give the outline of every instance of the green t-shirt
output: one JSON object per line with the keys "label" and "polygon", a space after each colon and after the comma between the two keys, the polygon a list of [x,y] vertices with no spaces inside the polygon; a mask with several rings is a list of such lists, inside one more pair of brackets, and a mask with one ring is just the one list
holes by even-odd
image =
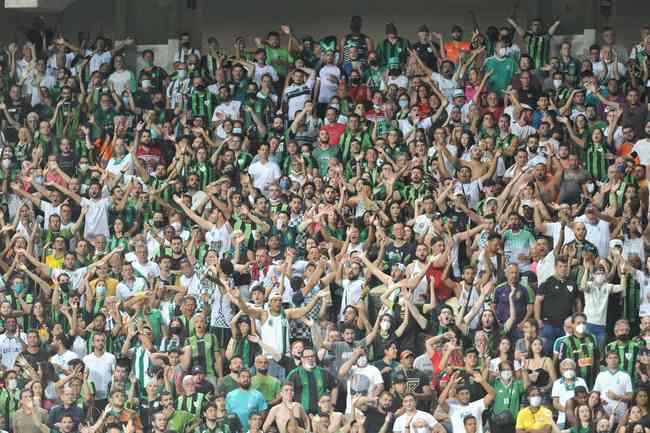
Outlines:
{"label": "green t-shirt", "polygon": [[176,410],[173,414],[168,421],[168,429],[178,433],[184,433],[185,429],[189,424],[193,423],[195,419],[195,415],[189,412],[182,410]]}
{"label": "green t-shirt", "polygon": [[488,85],[489,89],[496,92],[499,96],[503,96],[505,90],[510,83],[517,70],[517,66],[516,62],[513,58],[509,57],[498,58],[494,56],[485,60],[485,71],[494,71],[488,80]]}
{"label": "green t-shirt", "polygon": [[326,149],[323,149],[319,147],[315,148],[312,153],[313,158],[315,159],[318,165],[319,171],[319,176],[326,176],[328,169],[328,161],[337,157],[338,152],[336,148],[331,146]]}
{"label": "green t-shirt", "polygon": [[289,52],[286,48],[273,48],[266,46],[267,62],[268,64],[274,67],[277,73],[282,76],[286,76],[288,69],[288,64],[293,61],[292,57]]}
{"label": "green t-shirt", "polygon": [[257,374],[251,378],[251,382],[252,388],[258,390],[263,396],[267,403],[275,399],[278,395],[280,391],[281,387],[281,382],[276,378],[272,376],[268,375],[264,376]]}
{"label": "green t-shirt", "polygon": [[497,414],[504,411],[510,411],[516,419],[521,403],[520,397],[524,392],[524,385],[521,380],[515,379],[507,386],[499,379],[495,379],[491,385],[495,389],[496,393],[492,409],[494,414]]}

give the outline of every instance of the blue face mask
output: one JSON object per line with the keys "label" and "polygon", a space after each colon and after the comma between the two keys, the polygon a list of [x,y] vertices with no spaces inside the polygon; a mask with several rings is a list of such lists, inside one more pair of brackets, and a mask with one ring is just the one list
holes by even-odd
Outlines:
{"label": "blue face mask", "polygon": [[409,101],[407,100],[399,100],[398,105],[399,103],[400,108],[405,108],[409,106]]}
{"label": "blue face mask", "polygon": [[288,190],[290,185],[290,183],[289,179],[284,178],[280,180],[279,183],[280,188],[284,190]]}
{"label": "blue face mask", "polygon": [[24,289],[24,283],[20,282],[22,283],[14,283],[14,291],[17,295],[21,293]]}
{"label": "blue face mask", "polygon": [[106,291],[106,286],[102,285],[97,285],[96,288],[96,292],[97,296],[101,296],[105,295]]}

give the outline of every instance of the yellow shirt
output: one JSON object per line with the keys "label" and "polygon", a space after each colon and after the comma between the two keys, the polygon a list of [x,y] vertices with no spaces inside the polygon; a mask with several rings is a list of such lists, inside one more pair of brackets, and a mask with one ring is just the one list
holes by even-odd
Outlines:
{"label": "yellow shirt", "polygon": [[542,406],[538,410],[534,412],[528,406],[520,411],[517,417],[516,424],[516,429],[520,429],[524,430],[531,429],[540,429],[552,425],[552,412],[547,408]]}
{"label": "yellow shirt", "polygon": [[63,268],[64,261],[65,257],[64,253],[60,258],[56,258],[54,254],[52,254],[45,257],[45,264],[49,267],[53,269],[59,269]]}

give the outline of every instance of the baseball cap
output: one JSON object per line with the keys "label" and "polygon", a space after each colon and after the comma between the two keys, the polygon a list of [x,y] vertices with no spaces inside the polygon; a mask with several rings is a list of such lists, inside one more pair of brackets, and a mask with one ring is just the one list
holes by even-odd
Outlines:
{"label": "baseball cap", "polygon": [[623,248],[623,244],[622,240],[618,239],[612,239],[609,245],[611,249],[618,247],[619,248]]}
{"label": "baseball cap", "polygon": [[489,203],[487,202],[496,201],[494,202],[498,201],[496,197],[489,197],[485,200],[485,204]]}
{"label": "baseball cap", "polygon": [[467,354],[473,353],[477,355],[479,354],[478,350],[474,347],[469,347],[464,351],[464,355],[469,355]]}
{"label": "baseball cap", "polygon": [[407,378],[402,372],[396,372],[391,376],[392,383],[402,383],[406,382]]}
{"label": "baseball cap", "polygon": [[595,254],[598,254],[597,248],[591,243],[589,242],[584,242],[583,247],[583,252],[587,252]]}
{"label": "baseball cap", "polygon": [[414,357],[414,353],[412,351],[408,350],[404,350],[400,355],[400,360],[409,357],[409,356]]}
{"label": "baseball cap", "polygon": [[202,374],[204,373],[204,369],[199,365],[197,365],[192,368],[192,374]]}
{"label": "baseball cap", "polygon": [[465,94],[463,90],[461,89],[455,89],[453,92],[453,98],[460,97],[465,97]]}

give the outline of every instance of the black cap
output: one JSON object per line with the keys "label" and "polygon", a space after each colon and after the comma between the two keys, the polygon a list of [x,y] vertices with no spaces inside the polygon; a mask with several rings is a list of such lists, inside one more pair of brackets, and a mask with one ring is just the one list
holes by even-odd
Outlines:
{"label": "black cap", "polygon": [[462,33],[463,31],[461,26],[459,25],[454,25],[451,30],[451,33],[459,32]]}
{"label": "black cap", "polygon": [[496,182],[495,181],[491,179],[488,179],[484,181],[483,180],[482,185],[484,188],[487,187],[495,186],[496,184]]}
{"label": "black cap", "polygon": [[262,53],[266,53],[266,50],[263,48],[257,48],[255,51],[255,55]]}
{"label": "black cap", "polygon": [[406,382],[407,378],[406,377],[402,372],[398,372],[393,375],[391,379],[392,383],[402,383]]}
{"label": "black cap", "polygon": [[424,32],[429,33],[429,30],[427,26],[425,25],[420,25],[417,30],[417,33]]}
{"label": "black cap", "polygon": [[192,374],[203,374],[204,372],[204,368],[199,365],[197,365],[193,367],[191,371],[192,371]]}
{"label": "black cap", "polygon": [[469,347],[464,351],[464,355],[469,355],[467,354],[473,353],[477,355],[479,354],[478,349],[474,347]]}

